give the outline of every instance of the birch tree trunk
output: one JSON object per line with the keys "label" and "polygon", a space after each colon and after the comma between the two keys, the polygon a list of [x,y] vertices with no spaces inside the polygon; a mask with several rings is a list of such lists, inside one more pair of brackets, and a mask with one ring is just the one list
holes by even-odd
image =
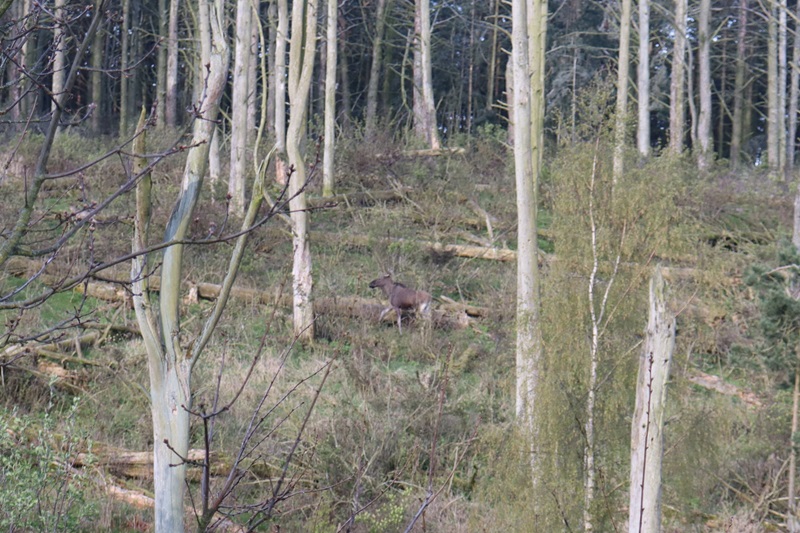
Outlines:
{"label": "birch tree trunk", "polygon": [[327,56],[325,78],[324,143],[323,166],[323,197],[334,196],[334,155],[336,118],[335,114],[336,88],[337,54],[338,43],[336,37],[338,25],[338,0],[327,0],[327,45],[326,52]]}
{"label": "birch tree trunk", "polygon": [[[181,346],[181,325],[179,309],[183,245],[177,244],[164,249],[159,302],[160,316],[154,317],[147,289],[147,258],[143,255],[133,259],[131,274],[135,310],[147,353],[150,379],[154,441],[155,532],[168,533],[184,531],[184,503],[186,464],[183,459],[187,456],[189,441],[189,410],[192,406],[191,385],[191,372],[215,324],[204,329],[202,337],[186,347]],[[209,146],[213,134],[220,101],[227,79],[229,54],[222,24],[224,15],[223,0],[210,7],[208,0],[198,0],[197,7],[202,69],[206,69],[206,82],[198,107],[198,117],[193,126],[192,142],[187,157],[179,197],[166,226],[164,242],[185,239],[201,189],[208,160]],[[137,189],[137,208],[133,249],[137,253],[146,247],[150,208],[149,178],[144,178]],[[220,311],[218,307],[209,320],[218,319]],[[235,277],[236,268],[229,268],[228,275]]]}
{"label": "birch tree trunk", "polygon": [[512,0],[512,40],[513,88],[514,158],[518,220],[517,293],[516,310],[517,339],[516,346],[516,416],[523,433],[528,440],[529,459],[533,481],[537,484],[537,440],[534,416],[539,361],[541,354],[541,340],[538,261],[537,198],[538,176],[541,159],[542,117],[544,109],[543,91],[544,51],[547,11],[547,3],[540,1]]}
{"label": "birch tree trunk", "polygon": [[180,0],[169,0],[168,36],[167,45],[167,71],[166,76],[165,117],[166,125],[171,128],[175,128],[177,124],[178,102],[178,54],[179,50],[178,33],[178,23]]}
{"label": "birch tree trunk", "polygon": [[746,68],[746,44],[747,28],[748,0],[739,0],[739,5],[737,13],[738,22],[737,35],[737,44],[736,67],[734,83],[734,93],[732,127],[730,154],[730,160],[733,168],[738,168],[740,164],[741,150],[744,139],[744,89]]}
{"label": "birch tree trunk", "polygon": [[365,121],[366,136],[370,137],[374,134],[377,118],[378,86],[382,53],[382,47],[386,13],[388,0],[377,0],[375,33],[372,44],[372,54],[367,93]]}
{"label": "birch tree trunk", "polygon": [[[415,115],[415,124],[418,120],[422,123],[417,131],[422,133],[429,147],[436,150],[442,148],[437,127],[435,104],[432,83],[431,42],[430,0],[416,0],[416,4],[419,18],[418,33],[420,81],[421,85],[421,105],[418,110],[421,115]],[[417,110],[416,103],[416,93],[415,96],[415,110]],[[415,80],[418,78],[415,72]],[[415,60],[415,68],[417,67]]]}
{"label": "birch tree trunk", "polygon": [[305,125],[315,54],[317,0],[312,0],[294,1],[292,8],[292,24],[289,66],[289,79],[290,121],[286,136],[286,148],[289,164],[294,170],[289,180],[289,190],[293,240],[293,318],[295,337],[305,341],[312,341],[314,336],[314,318],[312,296],[312,269],[308,231],[309,218],[305,191],[306,181],[306,169],[300,146]]}
{"label": "birch tree trunk", "polygon": [[649,39],[650,35],[649,23],[650,17],[650,0],[639,0],[639,23],[638,27],[639,37],[638,69],[637,73],[638,105],[637,147],[640,155],[645,158],[650,155],[650,67]]}
{"label": "birch tree trunk", "polygon": [[673,51],[670,93],[670,130],[669,149],[672,154],[679,155],[683,150],[685,127],[685,66],[686,44],[686,25],[687,0],[675,0],[675,38]]}
{"label": "birch tree trunk", "polygon": [[660,531],[661,492],[664,418],[667,382],[675,343],[675,318],[667,307],[665,292],[666,288],[661,271],[657,266],[650,283],[650,303],[648,323],[644,350],[640,356],[636,391],[635,408],[632,421],[629,533],[656,533]]}
{"label": "birch tree trunk", "polygon": [[698,22],[698,67],[699,73],[698,88],[700,104],[697,135],[699,143],[698,166],[700,170],[705,170],[710,166],[711,150],[711,126],[712,110],[711,93],[712,87],[710,61],[710,49],[711,39],[709,22],[710,18],[711,4],[710,0],[700,0]]}
{"label": "birch tree trunk", "polygon": [[613,183],[617,184],[624,171],[624,150],[626,142],[628,92],[630,80],[630,33],[631,11],[631,0],[622,0],[620,18],[620,36],[618,60],[617,95],[616,101],[614,133],[615,141],[613,161]]}
{"label": "birch tree trunk", "polygon": [[[54,54],[53,65],[52,85],[51,116],[55,117],[58,102],[64,102],[67,100],[61,96],[65,89],[66,69],[66,59],[67,33],[65,27],[65,12],[66,0],[55,0],[55,17],[56,17],[53,37],[55,50]],[[57,132],[62,131],[59,126]]]}
{"label": "birch tree trunk", "polygon": [[231,112],[231,135],[230,162],[228,186],[228,194],[230,198],[231,213],[237,218],[243,217],[245,206],[245,177],[248,166],[246,161],[247,147],[248,119],[247,114],[248,108],[249,76],[250,72],[252,31],[252,10],[250,0],[237,0],[236,12],[235,42]]}

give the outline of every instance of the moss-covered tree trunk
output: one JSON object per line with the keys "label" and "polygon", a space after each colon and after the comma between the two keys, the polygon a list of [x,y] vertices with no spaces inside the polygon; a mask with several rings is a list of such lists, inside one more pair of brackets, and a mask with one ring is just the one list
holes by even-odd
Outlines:
{"label": "moss-covered tree trunk", "polygon": [[648,322],[644,349],[640,356],[631,437],[631,459],[629,525],[629,533],[658,533],[660,529],[662,467],[664,418],[666,399],[666,388],[675,342],[675,318],[668,308],[665,294],[666,288],[660,268],[656,268],[650,283],[650,301]]}

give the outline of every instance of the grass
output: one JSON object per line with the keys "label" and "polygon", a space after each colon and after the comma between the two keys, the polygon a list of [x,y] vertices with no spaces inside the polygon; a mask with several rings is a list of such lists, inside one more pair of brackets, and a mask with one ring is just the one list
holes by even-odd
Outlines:
{"label": "grass", "polygon": [[[514,430],[515,264],[438,256],[412,243],[385,243],[385,237],[467,244],[467,237],[490,239],[489,231],[474,204],[492,215],[493,245],[515,248],[516,221],[513,180],[493,132],[485,132],[465,157],[376,160],[374,152],[390,153],[395,139],[384,139],[384,146],[343,141],[338,158],[340,191],[385,190],[394,182],[413,188],[405,201],[314,211],[311,231],[366,235],[371,245],[351,245],[344,239],[312,239],[315,295],[381,298],[367,283],[388,269],[407,284],[488,310],[488,315],[462,330],[425,329],[420,321],[405,322],[402,335],[395,326],[340,316],[318,316],[318,339],[308,347],[292,343],[291,311],[232,300],[194,375],[195,406],[212,404],[221,367],[220,396],[224,403],[236,394],[267,330],[266,346],[237,405],[217,420],[214,448],[233,455],[255,407],[268,389],[271,408],[258,448],[271,468],[279,467],[300,427],[320,379],[312,375],[333,358],[334,365],[291,468],[305,494],[282,504],[282,531],[335,531],[357,506],[376,501],[357,523],[357,531],[402,531],[432,482],[434,490],[445,487],[426,516],[429,531],[524,530],[537,501],[528,491],[527,463]],[[565,262],[546,265],[543,292],[550,299],[545,317],[545,351],[552,356],[543,372],[557,394],[542,403],[550,409],[547,429],[557,450],[549,449],[553,480],[542,500],[562,502],[552,515],[578,513],[576,505],[562,503],[580,492],[569,480],[579,477],[584,374],[586,265],[585,200],[580,163],[591,158],[588,152],[547,174],[538,224],[549,233],[539,246]],[[671,242],[692,251],[708,274],[701,283],[675,282],[674,299],[720,306],[717,319],[728,326],[748,314],[746,297],[720,280],[752,260],[744,254],[769,256],[763,243],[753,242],[735,251],[712,245],[701,236],[721,229],[713,210],[732,213],[722,227],[733,234],[755,231],[761,204],[777,206],[764,223],[766,232],[785,232],[787,205],[770,195],[720,193],[732,177],[723,176],[707,185],[673,191],[678,206],[671,215],[682,220],[669,227]],[[671,509],[685,509],[673,521],[687,521],[698,489],[715,497],[704,513],[724,508],[733,499],[710,480],[686,482],[693,468],[721,465],[733,471],[732,449],[747,448],[740,456],[755,472],[772,450],[767,441],[784,438],[778,425],[785,420],[784,404],[774,426],[762,421],[763,436],[737,441],[756,424],[746,419],[738,426],[730,421],[742,413],[706,391],[693,391],[677,374],[673,385],[681,408],[674,408],[666,495]],[[92,440],[132,450],[151,448],[147,365],[143,347],[137,339],[121,338],[85,352],[106,365],[102,371],[86,371],[85,396],[74,414],[74,424]],[[603,352],[608,354],[602,404],[608,437],[601,441],[599,458],[610,494],[603,501],[619,523],[624,485],[630,376],[628,372],[643,325],[639,271],[630,268],[630,293],[613,293],[620,306]],[[291,292],[291,243],[287,227],[277,218],[253,234],[236,283],[245,288],[267,289],[282,285],[285,295]],[[680,319],[679,352],[709,356],[687,356],[680,364],[691,366],[714,359],[714,365],[730,365],[731,346],[719,334],[721,325],[695,316]],[[112,205],[117,220],[98,227],[67,252],[81,263],[125,252],[130,245],[130,197]],[[7,375],[0,397],[3,406],[20,405],[35,413],[51,403],[63,412],[75,396],[25,374]],[[633,181],[625,208],[646,207],[648,216],[639,218],[625,261],[638,261],[661,240],[654,204],[643,186]],[[227,269],[229,244],[188,247],[184,273],[186,280],[219,283]],[[153,239],[157,239],[171,206],[181,165],[170,160],[157,174]],[[150,517],[100,496],[98,530],[146,528]],[[111,184],[90,173],[83,178],[91,187],[67,181],[46,200],[46,208],[59,212],[72,206],[80,189],[99,199]],[[72,292],[57,295],[31,314],[25,328],[37,328],[73,315],[82,297]],[[225,216],[224,200],[203,196],[190,234],[204,237],[213,221],[220,228]],[[183,335],[186,341],[198,332],[212,304],[202,302],[184,307]],[[689,436],[704,416],[733,445],[716,447]],[[267,493],[268,481],[253,475],[242,484],[241,501],[256,501]],[[111,320],[117,308],[89,298],[82,308],[103,324]],[[604,256],[614,257],[614,213],[602,213]],[[193,447],[202,444],[201,423],[192,425]],[[131,310],[124,310],[115,319],[135,323]],[[110,162],[97,171],[123,176]],[[6,277],[4,288],[21,282]],[[133,481],[148,489],[149,480]]]}

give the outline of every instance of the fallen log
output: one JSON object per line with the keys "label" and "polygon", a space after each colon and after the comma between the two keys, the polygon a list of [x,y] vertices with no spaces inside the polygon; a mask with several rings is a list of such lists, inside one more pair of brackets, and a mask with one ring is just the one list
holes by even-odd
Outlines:
{"label": "fallen log", "polygon": [[721,377],[705,373],[695,369],[691,374],[686,377],[689,382],[701,387],[724,395],[737,397],[744,403],[752,407],[761,407],[762,403],[756,394],[750,391],[744,390],[732,384],[725,382]]}
{"label": "fallen log", "polygon": [[357,206],[369,206],[379,202],[400,201],[404,199],[406,194],[414,190],[410,188],[395,189],[380,191],[363,191],[343,193],[328,197],[311,197],[308,201],[310,208],[332,208],[340,205],[344,205],[348,207]]}
{"label": "fallen log", "polygon": [[410,244],[424,248],[435,254],[492,260],[507,262],[515,261],[517,254],[515,250],[503,248],[468,245],[446,244],[439,242],[413,239],[381,237],[371,237],[363,235],[343,234],[336,234],[324,232],[311,232],[312,242],[316,240],[320,242],[344,242],[356,246],[369,246],[379,242],[383,242],[391,244]]}

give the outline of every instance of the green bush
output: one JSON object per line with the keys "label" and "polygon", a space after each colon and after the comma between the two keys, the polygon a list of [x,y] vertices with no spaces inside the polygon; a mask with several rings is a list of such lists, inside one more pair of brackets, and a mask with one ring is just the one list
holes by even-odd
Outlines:
{"label": "green bush", "polygon": [[80,449],[90,449],[90,443],[85,437],[75,432],[74,421],[79,402],[77,397],[59,425],[53,411],[49,411],[40,419],[14,411],[0,410],[0,509],[0,529],[8,531],[86,531],[99,515],[99,510],[93,498],[89,498],[90,481],[85,471],[72,468],[72,459]]}

